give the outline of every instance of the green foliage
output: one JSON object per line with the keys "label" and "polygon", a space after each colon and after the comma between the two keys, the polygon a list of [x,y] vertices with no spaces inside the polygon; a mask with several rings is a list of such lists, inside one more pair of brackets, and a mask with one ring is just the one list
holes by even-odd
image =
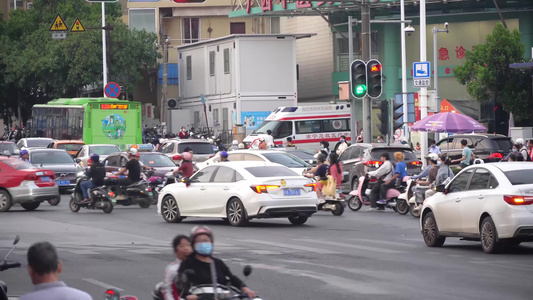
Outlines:
{"label": "green foliage", "polygon": [[508,112],[512,112],[516,121],[524,120],[531,117],[531,81],[529,77],[529,71],[514,69],[510,68],[508,64],[524,62],[524,46],[520,41],[520,34],[518,30],[510,31],[504,27],[500,22],[494,29],[492,34],[487,35],[485,44],[476,45],[473,51],[467,51],[464,65],[455,67],[454,75],[458,82],[466,86],[467,92],[476,100],[480,102],[485,102],[493,99],[498,103],[502,103],[504,108]]}
{"label": "green foliage", "polygon": [[[9,21],[0,21],[0,113],[4,119],[8,119],[12,113],[17,111],[17,106],[21,102],[24,120],[28,117],[33,104],[43,102],[60,97],[78,97],[88,86],[98,86],[101,90],[102,80],[102,41],[101,4],[90,4],[84,0],[35,0],[31,9],[27,11],[21,10],[11,11]],[[126,93],[132,94],[135,86],[141,79],[144,72],[156,69],[159,52],[156,44],[157,36],[152,33],[132,31],[122,22],[120,3],[106,4],[106,24],[114,29],[108,32],[108,79],[122,85]],[[51,38],[50,26],[59,12],[69,29],[77,17],[81,21],[87,32],[75,33],[68,32],[68,36],[65,40]],[[100,90],[96,95],[102,95]]]}

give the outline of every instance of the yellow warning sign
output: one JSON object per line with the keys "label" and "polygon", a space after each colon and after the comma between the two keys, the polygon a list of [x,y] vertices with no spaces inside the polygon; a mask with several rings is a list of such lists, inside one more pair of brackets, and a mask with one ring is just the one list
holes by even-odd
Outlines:
{"label": "yellow warning sign", "polygon": [[61,14],[57,14],[56,18],[55,18],[53,23],[50,28],[50,31],[68,31],[68,28],[60,15]]}
{"label": "yellow warning sign", "polygon": [[76,18],[75,22],[74,23],[71,27],[71,32],[84,32],[85,30],[85,29],[80,20],[78,19],[80,18]]}

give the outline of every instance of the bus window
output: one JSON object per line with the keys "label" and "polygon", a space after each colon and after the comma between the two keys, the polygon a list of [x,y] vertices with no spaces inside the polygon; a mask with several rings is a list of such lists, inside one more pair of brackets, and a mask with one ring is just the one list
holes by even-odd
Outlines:
{"label": "bus window", "polygon": [[321,121],[319,120],[311,120],[309,121],[297,121],[296,124],[296,134],[317,133],[322,132],[321,127]]}

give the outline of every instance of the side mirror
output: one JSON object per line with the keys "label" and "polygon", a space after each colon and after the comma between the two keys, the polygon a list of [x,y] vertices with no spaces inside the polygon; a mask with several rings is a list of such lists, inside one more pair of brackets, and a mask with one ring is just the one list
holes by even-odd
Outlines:
{"label": "side mirror", "polygon": [[82,162],[83,161],[79,158],[76,158],[74,159],[77,164],[78,162],[78,164]]}
{"label": "side mirror", "polygon": [[438,185],[437,187],[436,185],[436,190],[437,192],[446,193],[446,190],[444,185]]}
{"label": "side mirror", "polygon": [[182,182],[188,185],[188,184],[192,183],[191,182],[189,177],[186,177],[182,179]]}
{"label": "side mirror", "polygon": [[75,158],[75,154],[70,154],[72,158]]}
{"label": "side mirror", "polygon": [[18,243],[20,239],[19,235],[17,235],[13,243],[13,245],[19,244]]}
{"label": "side mirror", "polygon": [[19,149],[15,149],[14,152],[15,155],[19,155],[20,154],[20,150]]}
{"label": "side mirror", "polygon": [[246,265],[243,270],[243,273],[245,277],[248,277],[252,272],[252,267],[250,265]]}

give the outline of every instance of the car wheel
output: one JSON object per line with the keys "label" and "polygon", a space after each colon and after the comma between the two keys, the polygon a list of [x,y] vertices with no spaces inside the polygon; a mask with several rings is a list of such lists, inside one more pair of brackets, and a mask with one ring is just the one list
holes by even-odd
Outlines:
{"label": "car wheel", "polygon": [[480,227],[481,239],[481,245],[484,252],[489,253],[498,253],[501,249],[502,243],[499,241],[496,228],[493,221],[491,217],[485,217],[482,222]]}
{"label": "car wheel", "polygon": [[41,202],[28,202],[26,203],[21,203],[21,205],[24,209],[28,211],[32,211],[36,209],[40,206]]}
{"label": "car wheel", "polygon": [[411,215],[415,218],[420,218],[420,209],[417,210],[414,208],[418,207],[414,204],[410,204],[409,207],[409,211]]}
{"label": "car wheel", "polygon": [[151,200],[149,199],[145,200],[142,200],[138,201],[138,205],[142,208],[149,208],[151,204]]}
{"label": "car wheel", "polygon": [[308,219],[308,217],[307,216],[291,215],[293,216],[289,216],[288,219],[293,225],[303,225]]}
{"label": "car wheel", "polygon": [[348,200],[348,206],[352,211],[356,211],[360,210],[363,204],[362,203],[358,196],[354,196],[349,199]]}
{"label": "car wheel", "polygon": [[163,199],[162,203],[161,212],[164,220],[169,223],[176,223],[181,222],[184,218],[180,216],[180,213],[177,202],[172,196],[167,196]]}
{"label": "car wheel", "polygon": [[76,198],[72,197],[74,198],[71,198],[69,203],[69,207],[71,211],[76,213],[77,212],[80,210],[80,207],[77,202]]}
{"label": "car wheel", "polygon": [[236,226],[243,226],[247,224],[248,223],[248,219],[247,214],[244,207],[242,203],[239,199],[235,198],[233,198],[228,202],[227,207],[227,218],[231,225]]}
{"label": "car wheel", "polygon": [[341,216],[343,214],[344,210],[344,208],[342,204],[340,203],[336,203],[335,206],[335,208],[331,211],[333,215],[337,216]]}
{"label": "car wheel", "polygon": [[8,211],[11,207],[12,203],[10,194],[6,191],[4,190],[0,190],[0,212],[4,212]]}
{"label": "car wheel", "polygon": [[436,220],[432,212],[428,212],[424,217],[423,222],[423,235],[424,241],[428,247],[440,247],[444,244],[446,237],[440,236]]}
{"label": "car wheel", "polygon": [[52,206],[57,206],[60,202],[61,199],[59,195],[58,197],[57,197],[53,199],[48,200],[48,203]]}
{"label": "car wheel", "polygon": [[400,199],[398,199],[396,205],[397,211],[400,215],[404,215],[408,213],[410,209],[409,210],[409,205],[408,205],[406,200]]}
{"label": "car wheel", "polygon": [[113,211],[114,207],[111,201],[104,201],[104,205],[103,209],[102,209],[104,213],[111,213]]}

